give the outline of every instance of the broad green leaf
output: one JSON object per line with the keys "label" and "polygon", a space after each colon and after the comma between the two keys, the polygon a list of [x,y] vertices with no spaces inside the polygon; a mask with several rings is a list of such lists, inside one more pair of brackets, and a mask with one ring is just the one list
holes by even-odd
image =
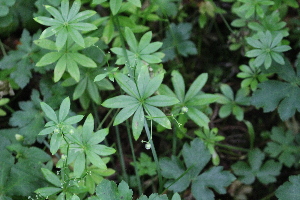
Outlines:
{"label": "broad green leaf", "polygon": [[62,0],[61,5],[61,10],[62,16],[65,21],[67,21],[67,19],[69,12],[69,1],[67,0]]}
{"label": "broad green leaf", "polygon": [[140,8],[141,8],[141,0],[128,0],[128,2],[130,2],[134,5]]}
{"label": "broad green leaf", "polygon": [[145,103],[153,106],[160,107],[170,106],[176,104],[180,102],[177,98],[167,96],[163,95],[157,95],[152,97],[151,97],[147,99],[146,99]]}
{"label": "broad green leaf", "polygon": [[62,22],[64,22],[64,20],[60,12],[55,8],[51,6],[47,5],[45,5],[45,8],[53,17]]}
{"label": "broad green leaf", "polygon": [[58,51],[60,51],[66,43],[68,36],[68,32],[69,32],[67,28],[65,27],[63,27],[57,34],[56,38],[56,42],[55,43]]}
{"label": "broad green leaf", "polygon": [[134,104],[123,108],[117,115],[115,118],[114,122],[114,126],[119,124],[123,122],[131,116],[133,115],[133,114],[137,109],[140,105],[138,104]]}
{"label": "broad green leaf", "polygon": [[149,74],[148,67],[144,65],[144,66],[141,67],[139,74],[137,78],[137,86],[139,93],[141,97],[142,98],[146,98],[145,93],[145,92],[150,80],[150,76]]}
{"label": "broad green leaf", "polygon": [[108,147],[104,145],[94,145],[92,148],[93,152],[101,156],[106,156],[114,154],[117,151],[114,148]]}
{"label": "broad green leaf", "polygon": [[228,98],[233,101],[234,99],[234,94],[230,86],[226,84],[222,84],[220,88],[222,93]]}
{"label": "broad green leaf", "polygon": [[39,194],[45,197],[49,197],[50,196],[58,193],[62,191],[62,188],[58,187],[60,188],[54,187],[42,187],[44,188],[40,188],[35,191],[35,193]]}
{"label": "broad green leaf", "polygon": [[82,151],[78,153],[76,158],[74,162],[74,176],[78,178],[82,176],[81,175],[83,174],[85,168],[86,162],[85,153],[84,155],[83,151]]}
{"label": "broad green leaf", "polygon": [[43,102],[40,103],[42,109],[48,118],[55,122],[56,123],[58,123],[58,120],[56,114],[52,108],[50,106]]}
{"label": "broad green leaf", "polygon": [[[172,179],[172,180],[166,182],[164,186],[169,189],[177,192],[181,192],[185,190],[189,185],[191,180],[188,174],[184,174],[185,171],[183,167],[182,169],[182,165],[179,160],[179,159],[174,156],[171,156],[171,159],[165,157],[160,159],[159,162],[160,167],[162,171],[162,174],[165,178]],[[182,175],[183,175],[177,182],[176,180]]]}
{"label": "broad green leaf", "polygon": [[41,131],[40,131],[39,135],[47,135],[53,133],[53,132],[56,127],[49,127],[47,128],[46,128]]}
{"label": "broad green leaf", "polygon": [[101,105],[105,107],[112,108],[123,108],[129,106],[134,105],[139,103],[136,98],[132,97],[133,96],[124,95],[121,95],[105,100]]}
{"label": "broad green leaf", "polygon": [[[49,50],[55,50],[57,49],[54,42],[50,40],[46,39],[39,39],[34,41],[33,41],[36,45]],[[57,53],[56,51],[55,53]]]}
{"label": "broad green leaf", "polygon": [[101,169],[106,170],[107,168],[106,164],[103,161],[100,157],[100,156],[95,153],[91,150],[90,151],[88,150],[86,151],[87,159],[90,160],[91,163],[97,167],[99,167]]}
{"label": "broad green leaf", "polygon": [[121,182],[118,187],[114,181],[110,181],[105,179],[96,187],[96,194],[98,198],[96,199],[101,200],[115,200],[119,199],[126,200],[132,200],[133,191],[131,190],[126,182],[122,181]]}
{"label": "broad green leaf", "polygon": [[69,53],[68,55],[74,60],[81,65],[85,67],[97,68],[95,67],[97,67],[97,64],[90,58],[82,54],[78,53]]}
{"label": "broad green leaf", "polygon": [[67,21],[69,21],[74,18],[79,11],[81,6],[81,4],[80,0],[75,0],[72,5],[71,9],[69,11],[68,18],[67,16]]}
{"label": "broad green leaf", "polygon": [[164,76],[165,75],[161,73],[161,74],[156,75],[154,78],[150,79],[149,83],[146,86],[146,88],[144,94],[144,98],[146,98],[150,96],[155,92],[157,91],[161,84]]}
{"label": "broad green leaf", "polygon": [[58,61],[55,67],[54,72],[54,81],[57,82],[60,80],[66,69],[67,65],[67,56],[65,53]]}
{"label": "broad green leaf", "polygon": [[61,187],[61,182],[59,178],[51,171],[50,170],[45,168],[41,168],[41,170],[43,174],[47,181],[48,181],[54,185],[58,187]]}
{"label": "broad green leaf", "polygon": [[202,93],[204,94],[200,94],[195,96],[191,99],[188,101],[184,100],[186,101],[185,105],[188,106],[206,105],[216,102],[220,97],[219,95],[215,94],[208,94]]}
{"label": "broad green leaf", "polygon": [[59,20],[47,17],[39,16],[40,17],[35,17],[34,20],[39,23],[47,26],[57,26],[61,25],[61,21],[59,21]]}
{"label": "broad green leaf", "polygon": [[157,56],[154,54],[150,55],[140,55],[140,58],[148,63],[153,64],[151,63],[155,64],[153,63],[158,63],[162,62],[161,58]]}
{"label": "broad green leaf", "polygon": [[221,194],[225,194],[226,192],[226,187],[227,187],[236,179],[230,172],[226,171],[222,171],[223,167],[219,166],[211,168],[210,169],[199,176],[194,181],[192,185],[192,192],[194,196],[197,200],[214,200],[215,196],[212,190],[208,189],[210,188],[214,189],[217,193]]}
{"label": "broad green leaf", "polygon": [[279,175],[280,173],[281,168],[281,164],[276,162],[272,160],[269,160],[263,164],[263,159],[264,161],[265,156],[258,148],[251,150],[248,154],[248,160],[249,164],[243,161],[238,161],[237,163],[233,164],[231,168],[232,168],[234,173],[239,176],[239,180],[246,184],[251,184],[255,181],[256,176],[260,182],[264,184],[268,184],[276,181],[275,177]]}
{"label": "broad green leaf", "polygon": [[125,28],[125,35],[126,41],[128,44],[131,50],[132,49],[133,51],[137,51],[138,49],[138,43],[134,34],[130,28],[126,27]]}
{"label": "broad green leaf", "polygon": [[159,124],[168,129],[171,129],[171,124],[169,120],[163,112],[159,109],[153,106],[146,104],[144,106],[145,110],[151,118],[152,119]]}
{"label": "broad green leaf", "polygon": [[77,22],[79,23],[75,23],[69,24],[69,27],[75,29],[79,31],[87,31],[85,32],[90,31],[97,29],[98,28],[94,25],[89,23]]}
{"label": "broad green leaf", "polygon": [[75,115],[77,116],[73,116],[69,118],[67,118],[64,122],[65,124],[69,124],[69,125],[78,123],[78,122],[82,120],[84,116],[82,115]]}
{"label": "broad green leaf", "polygon": [[219,115],[221,118],[225,118],[229,116],[231,114],[233,107],[233,105],[231,104],[224,104],[226,105],[222,105],[219,111]]}
{"label": "broad green leaf", "polygon": [[156,52],[162,45],[162,43],[160,42],[155,42],[151,43],[144,48],[139,52],[142,54],[150,54]]}
{"label": "broad green leaf", "polygon": [[199,75],[197,78],[192,84],[186,94],[185,97],[184,101],[186,102],[190,100],[197,95],[199,91],[203,88],[204,84],[206,83],[208,78],[208,74],[206,73],[202,73],[204,74]]}
{"label": "broad green leaf", "polygon": [[67,98],[65,98],[61,104],[59,111],[59,119],[60,123],[62,121],[64,121],[64,120],[67,116],[69,112],[70,108],[70,100],[68,96]]}
{"label": "broad green leaf", "polygon": [[74,28],[70,26],[68,28],[68,33],[74,41],[76,43],[80,46],[83,47],[85,47],[85,43],[83,37],[79,32],[79,31]]}
{"label": "broad green leaf", "polygon": [[123,90],[128,94],[136,98],[137,99],[141,98],[140,97],[136,84],[134,81],[125,75],[121,73],[117,73],[115,76],[115,78],[118,83]]}
{"label": "broad green leaf", "polygon": [[76,86],[73,94],[73,99],[75,100],[82,96],[85,91],[87,87],[88,81],[88,77],[84,77]]}
{"label": "broad green leaf", "polygon": [[97,85],[93,81],[89,79],[87,85],[87,90],[90,96],[94,102],[100,105],[101,103],[101,101]]}
{"label": "broad green leaf", "polygon": [[89,114],[86,119],[83,125],[82,130],[82,137],[83,141],[88,141],[89,138],[93,132],[94,128],[94,119],[92,114]]}
{"label": "broad green leaf", "polygon": [[152,37],[152,32],[150,31],[146,33],[141,37],[141,38],[139,42],[138,48],[138,52],[139,50],[140,52],[146,47],[150,44]]}
{"label": "broad green leaf", "polygon": [[50,145],[50,151],[52,154],[53,155],[57,152],[61,144],[62,138],[61,134],[59,133],[55,133],[51,136]]}
{"label": "broad green leaf", "polygon": [[120,9],[122,4],[122,0],[110,0],[110,8],[112,12],[113,15],[116,15]]}
{"label": "broad green leaf", "polygon": [[208,127],[208,124],[210,120],[209,119],[203,112],[193,107],[188,107],[188,111],[187,114],[198,126],[203,127]]}
{"label": "broad green leaf", "polygon": [[172,77],[171,79],[174,87],[175,93],[176,94],[178,99],[182,102],[184,102],[185,92],[185,84],[182,76],[179,72],[174,70],[173,72],[172,70]]}
{"label": "broad green leaf", "polygon": [[72,18],[72,22],[76,22],[85,20],[85,19],[89,18],[97,13],[95,12],[97,11],[90,10],[86,10],[81,12],[80,11],[77,15],[76,13],[76,16]]}
{"label": "broad green leaf", "polygon": [[299,189],[300,185],[300,175],[292,175],[294,176],[289,176],[289,181],[287,181],[278,188],[275,192],[276,197],[280,200],[295,200],[300,198],[300,193]]}
{"label": "broad green leaf", "polygon": [[57,61],[62,55],[60,52],[51,52],[46,54],[37,62],[36,66],[43,66],[51,64]]}
{"label": "broad green leaf", "polygon": [[67,58],[68,59],[67,68],[68,71],[72,78],[73,78],[78,82],[80,79],[80,73],[79,68],[77,64],[74,60],[70,59],[69,55]]}
{"label": "broad green leaf", "polygon": [[90,137],[89,141],[86,142],[89,144],[97,144],[102,142],[108,134],[109,133],[109,129],[107,128],[103,129],[101,129],[93,134],[91,138]]}
{"label": "broad green leaf", "polygon": [[297,154],[299,153],[299,150],[297,146],[294,141],[295,140],[295,136],[292,132],[291,130],[286,131],[281,127],[273,127],[271,131],[271,134],[270,139],[273,140],[268,142],[266,148],[263,150],[273,158],[277,158],[279,161],[281,163],[288,167],[291,167],[298,162]]}
{"label": "broad green leaf", "polygon": [[132,122],[132,127],[134,139],[137,140],[141,134],[142,131],[144,126],[144,121],[145,119],[144,114],[143,107],[140,105],[137,109],[133,117]]}

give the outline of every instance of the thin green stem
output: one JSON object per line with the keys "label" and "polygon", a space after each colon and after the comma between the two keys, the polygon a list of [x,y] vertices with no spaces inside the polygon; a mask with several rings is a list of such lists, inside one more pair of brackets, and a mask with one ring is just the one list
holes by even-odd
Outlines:
{"label": "thin green stem", "polygon": [[96,130],[100,130],[102,128],[103,124],[110,115],[113,110],[114,109],[109,109],[109,110],[103,119],[99,124]]}
{"label": "thin green stem", "polygon": [[115,126],[115,129],[117,141],[118,152],[120,160],[122,172],[124,179],[128,184],[128,174],[126,172],[126,168],[123,154],[122,145],[120,138],[120,135],[118,126]]}
{"label": "thin green stem", "polygon": [[125,43],[125,39],[123,35],[120,26],[121,28],[119,20],[117,15],[115,16],[113,16],[113,22],[117,29],[120,35],[120,39],[123,52],[123,53],[125,56],[126,61],[128,64],[127,66],[125,63],[125,66],[127,69],[129,73],[130,77],[130,78],[134,79],[134,72],[131,67],[133,66],[130,66],[130,62],[127,54]]}
{"label": "thin green stem", "polygon": [[143,191],[142,190],[142,186],[140,178],[137,167],[137,160],[135,154],[134,148],[133,145],[133,141],[131,133],[130,128],[131,127],[128,121],[129,120],[126,120],[126,124],[128,136],[130,147],[131,151],[134,164],[135,174],[136,174],[136,178],[138,185],[139,195],[141,196]]}
{"label": "thin green stem", "polygon": [[0,41],[0,48],[2,52],[3,56],[7,56],[7,54],[5,50],[4,46],[1,40]]}
{"label": "thin green stem", "polygon": [[238,147],[233,147],[235,146],[221,144],[219,143],[215,143],[216,146],[218,146],[228,149],[233,150],[237,150],[245,152],[249,152],[249,149],[242,148]]}
{"label": "thin green stem", "polygon": [[177,144],[177,140],[176,129],[177,129],[176,125],[172,127],[174,127],[174,129],[172,137],[172,155],[176,155]]}
{"label": "thin green stem", "polygon": [[149,130],[149,129],[146,118],[144,118],[145,122],[144,123],[144,127],[149,141],[151,145],[151,150],[153,155],[154,161],[155,161],[158,175],[159,183],[159,192],[162,192],[163,190],[163,184],[161,172],[159,164],[158,157],[156,152],[155,147],[152,140],[150,131]]}
{"label": "thin green stem", "polygon": [[220,15],[225,24],[225,25],[229,30],[231,33],[234,33],[233,29],[232,29],[223,15],[223,14],[220,13]]}

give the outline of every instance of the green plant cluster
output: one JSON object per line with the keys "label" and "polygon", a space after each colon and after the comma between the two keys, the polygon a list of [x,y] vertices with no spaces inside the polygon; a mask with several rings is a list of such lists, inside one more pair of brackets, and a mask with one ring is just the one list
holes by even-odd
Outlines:
{"label": "green plant cluster", "polygon": [[197,200],[230,199],[263,199],[298,200],[300,195],[300,178],[298,174],[300,158],[299,116],[300,108],[300,71],[299,2],[295,0],[204,0],[200,1],[164,0],[0,0],[0,200],[46,199],[57,200],[176,200],[193,198]]}

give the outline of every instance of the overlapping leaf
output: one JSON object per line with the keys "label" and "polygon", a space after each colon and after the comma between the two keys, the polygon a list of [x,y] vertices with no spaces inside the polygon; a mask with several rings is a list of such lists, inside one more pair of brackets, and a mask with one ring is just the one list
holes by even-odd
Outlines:
{"label": "overlapping leaf", "polygon": [[192,182],[192,193],[194,197],[198,200],[210,200],[214,199],[214,192],[210,189],[214,189],[217,193],[222,194],[226,194],[226,187],[230,185],[235,178],[230,172],[226,171],[222,171],[222,167],[213,167],[199,175],[199,174],[211,159],[211,156],[208,150],[200,139],[196,138],[190,144],[184,144],[182,151],[184,162],[186,167],[183,167],[182,163],[174,156],[172,156],[172,159],[168,158],[164,158],[160,159],[159,163],[162,170],[162,174],[166,179],[172,179],[166,182],[165,187],[176,192],[184,191]]}

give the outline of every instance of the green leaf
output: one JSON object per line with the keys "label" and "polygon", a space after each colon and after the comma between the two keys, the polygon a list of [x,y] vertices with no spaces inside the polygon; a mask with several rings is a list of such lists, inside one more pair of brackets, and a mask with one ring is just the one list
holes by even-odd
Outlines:
{"label": "green leaf", "polygon": [[77,153],[77,156],[74,162],[74,176],[78,178],[83,174],[85,168],[86,162],[85,153],[84,155],[83,151],[82,151]]}
{"label": "green leaf", "polygon": [[41,168],[41,170],[43,174],[47,181],[48,181],[54,185],[58,187],[61,187],[61,182],[59,178],[51,171],[50,170],[45,168]]}
{"label": "green leaf", "polygon": [[85,67],[87,67],[96,68],[97,66],[97,64],[90,58],[82,54],[78,53],[69,53],[68,55],[75,61],[81,65]]}
{"label": "green leaf", "polygon": [[63,22],[64,20],[60,12],[55,8],[51,6],[47,5],[45,5],[45,9],[55,18],[60,21]]}
{"label": "green leaf", "polygon": [[230,185],[236,178],[228,171],[222,171],[223,167],[222,166],[218,166],[210,169],[199,176],[194,181],[192,187],[192,192],[195,198],[201,200],[211,200],[215,199],[215,196],[212,190],[208,189],[210,188],[214,188],[213,189],[220,194],[226,194],[226,187]]}
{"label": "green leaf", "polygon": [[136,51],[138,50],[138,43],[134,35],[134,34],[130,28],[126,27],[125,28],[125,35],[126,41],[128,44],[131,50]]}
{"label": "green leaf", "polygon": [[208,127],[208,124],[210,120],[209,119],[203,112],[193,107],[188,107],[188,111],[187,114],[190,118],[191,119],[199,126],[202,127]]}
{"label": "green leaf", "polygon": [[141,1],[139,0],[128,0],[128,2],[130,2],[134,5],[140,8],[141,8]]}
{"label": "green leaf", "polygon": [[113,15],[116,15],[120,9],[122,4],[122,0],[110,0],[110,8],[112,12]]}
{"label": "green leaf", "polygon": [[146,86],[144,93],[144,98],[146,98],[150,96],[155,92],[157,91],[161,84],[164,76],[165,75],[161,73],[161,74],[156,75],[154,78],[150,79],[150,80]]}
{"label": "green leaf", "polygon": [[294,141],[295,139],[295,135],[291,132],[293,131],[289,130],[285,132],[283,128],[279,127],[273,127],[272,129],[270,139],[273,141],[268,142],[266,148],[263,150],[267,153],[273,158],[277,158],[280,162],[281,163],[288,167],[293,167],[291,166],[297,163],[298,163],[297,155],[299,151],[298,147],[297,146]]}
{"label": "green leaf", "polygon": [[69,25],[68,32],[68,33],[74,41],[76,43],[80,46],[83,47],[85,47],[85,43],[83,37],[79,32],[79,31],[74,28],[73,28],[70,26]]}
{"label": "green leaf", "polygon": [[208,77],[208,74],[206,73],[202,73],[204,74],[199,75],[197,78],[192,84],[186,94],[185,97],[184,101],[186,102],[190,100],[198,94],[198,93],[203,87],[207,81]]}
{"label": "green leaf", "polygon": [[65,53],[58,61],[55,67],[54,72],[54,81],[57,82],[60,80],[66,69],[67,65],[67,56]]}
{"label": "green leaf", "polygon": [[134,139],[137,140],[140,136],[144,126],[144,122],[145,118],[144,115],[143,107],[140,105],[137,109],[133,117],[132,122],[132,127]]}
{"label": "green leaf", "polygon": [[77,64],[74,60],[69,58],[70,57],[67,57],[68,61],[67,63],[67,67],[68,71],[72,78],[73,78],[78,82],[80,79],[80,73],[79,68]]}
{"label": "green leaf", "polygon": [[55,122],[56,123],[58,123],[58,120],[56,114],[52,108],[50,106],[43,102],[40,103],[42,109],[48,118]]}
{"label": "green leaf", "polygon": [[62,16],[66,22],[67,18],[67,17],[69,13],[69,1],[67,0],[62,0],[61,5],[61,10]]}
{"label": "green leaf", "polygon": [[149,74],[148,67],[144,65],[144,66],[141,67],[139,74],[137,78],[137,87],[139,91],[139,93],[141,97],[142,98],[146,98],[145,96],[145,92],[147,87],[150,80],[150,76]]}
{"label": "green leaf", "polygon": [[132,97],[133,96],[124,95],[120,95],[116,97],[115,97],[105,100],[102,104],[102,106],[110,108],[122,108],[133,105],[138,104],[140,104],[139,103],[136,98]]}
{"label": "green leaf", "polygon": [[35,193],[39,194],[45,197],[47,197],[58,193],[63,190],[61,188],[53,187],[42,187],[44,188],[40,188],[35,191]]}
{"label": "green leaf", "polygon": [[69,21],[74,18],[79,11],[81,6],[81,4],[80,0],[75,0],[72,5],[71,9],[70,9],[68,14],[67,21]]}
{"label": "green leaf", "polygon": [[91,163],[97,167],[101,169],[105,170],[107,169],[106,165],[100,157],[100,156],[95,153],[92,150],[88,151],[90,150],[86,151],[87,159],[90,160]]}
{"label": "green leaf", "polygon": [[76,86],[73,94],[73,99],[75,100],[82,96],[85,91],[87,87],[88,81],[88,77],[84,77]]}
{"label": "green leaf", "polygon": [[233,172],[237,175],[239,176],[240,181],[241,181],[246,184],[251,184],[255,181],[256,176],[260,182],[264,184],[267,184],[272,183],[276,181],[275,177],[279,175],[280,173],[281,168],[281,164],[271,160],[266,161],[263,165],[263,161],[265,157],[264,153],[260,151],[260,150],[256,148],[257,149],[251,150],[248,154],[248,160],[249,164],[243,161],[239,161],[236,163],[232,165]]}
{"label": "green leaf", "polygon": [[132,104],[134,105],[130,105],[124,108],[119,112],[115,118],[114,122],[114,126],[119,124],[123,122],[131,116],[133,115],[133,114],[137,109],[140,105],[138,104]]}
{"label": "green leaf", "polygon": [[300,198],[300,193],[299,189],[300,185],[300,175],[292,175],[294,176],[289,176],[289,181],[286,182],[278,188],[275,192],[276,197],[280,200],[290,200],[295,199],[295,200]]}
{"label": "green leaf", "polygon": [[99,105],[100,103],[101,105],[101,100],[98,89],[97,84],[93,82],[93,81],[89,79],[87,85],[87,90],[90,96],[95,103]]}
{"label": "green leaf", "polygon": [[58,51],[59,51],[65,46],[68,36],[68,29],[66,27],[62,27],[59,32],[58,32],[56,37],[56,41],[55,43]]}
{"label": "green leaf", "polygon": [[50,151],[52,154],[53,155],[57,152],[60,147],[62,139],[62,137],[60,133],[54,133],[51,138],[50,143]]}
{"label": "green leaf", "polygon": [[125,75],[120,73],[117,73],[115,76],[115,78],[118,83],[123,90],[128,94],[136,98],[137,99],[139,99],[140,96],[136,85],[135,82]]}
{"label": "green leaf", "polygon": [[57,61],[62,55],[60,52],[52,52],[45,54],[36,64],[36,66],[43,66],[51,64]]}
{"label": "green leaf", "polygon": [[153,106],[160,107],[170,106],[176,104],[180,102],[177,98],[167,96],[163,95],[157,95],[152,97],[151,97],[147,99],[146,99],[145,103]]}
{"label": "green leaf", "polygon": [[151,118],[152,119],[159,124],[168,129],[171,129],[171,124],[169,120],[163,112],[159,109],[153,106],[146,104],[145,103],[144,107],[146,111]]}
{"label": "green leaf", "polygon": [[184,102],[185,90],[185,84],[182,76],[178,71],[174,70],[173,72],[172,70],[172,77],[171,79],[174,87],[175,93],[177,97],[180,101],[180,102]]}
{"label": "green leaf", "polygon": [[64,121],[64,120],[67,116],[69,112],[70,108],[70,100],[68,96],[67,98],[65,98],[61,104],[59,111],[59,119],[60,123],[62,121]]}
{"label": "green leaf", "polygon": [[114,200],[118,199],[127,200],[132,200],[133,191],[130,189],[127,183],[123,181],[117,186],[115,182],[104,179],[96,188],[96,194],[99,200]]}
{"label": "green leaf", "polygon": [[73,116],[69,118],[68,118],[63,122],[68,125],[75,124],[82,120],[84,116],[82,115],[75,115],[77,116]]}

